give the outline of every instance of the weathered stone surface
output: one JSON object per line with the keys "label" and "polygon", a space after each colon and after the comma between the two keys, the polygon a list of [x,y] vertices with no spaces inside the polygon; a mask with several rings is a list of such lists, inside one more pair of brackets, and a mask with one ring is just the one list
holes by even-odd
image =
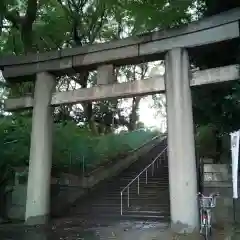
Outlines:
{"label": "weathered stone surface", "polygon": [[15,65],[19,65],[27,63],[32,63],[46,61],[60,58],[60,51],[48,51],[50,52],[41,53],[31,54],[16,56],[12,55],[2,56],[0,59],[0,66],[4,65],[5,66]]}
{"label": "weathered stone surface", "polygon": [[[54,93],[52,99],[51,104],[55,106],[62,104],[76,103],[86,101],[94,101],[115,98],[124,98],[140,95],[152,94],[161,92],[165,91],[165,85],[163,77],[159,75],[150,78],[132,82],[113,84],[108,85],[104,86],[98,86],[90,88],[84,89],[79,89],[74,91],[60,92]],[[203,84],[217,83],[222,82],[235,80],[239,79],[239,65],[231,65],[229,66],[205,70],[201,71],[196,71],[192,73],[192,78],[190,81],[190,86],[197,86]],[[5,100],[5,110],[11,110],[29,108],[33,107],[33,98],[30,96],[20,98],[16,99],[9,99]]]}
{"label": "weathered stone surface", "polygon": [[230,23],[231,22],[238,20],[240,16],[239,8],[237,8],[230,11],[227,11],[223,13],[209,17],[205,18],[200,21],[195,21],[190,24],[181,26],[178,28],[169,29],[155,32],[152,35],[152,40],[157,40],[172,37],[178,35],[184,34],[188,34],[193,32],[197,32],[197,31],[215,27],[218,26],[221,21],[221,25]]}
{"label": "weathered stone surface", "polygon": [[29,163],[28,180],[27,198],[25,218],[26,220],[30,218],[35,220],[39,219],[41,223],[49,213],[50,189],[51,176],[52,156],[52,136],[53,114],[53,110],[50,106],[51,99],[52,93],[55,89],[56,82],[54,76],[48,73],[43,72],[37,75],[36,83],[35,84],[33,117],[32,124],[30,151]]}
{"label": "weathered stone surface", "polygon": [[114,69],[113,65],[109,64],[110,65],[102,65],[97,68],[97,83],[98,85],[111,84],[116,83],[117,79],[115,75],[114,74]]}
{"label": "weathered stone surface", "polygon": [[[107,99],[120,98],[128,98],[128,97],[144,95],[158,93],[164,90],[164,80],[162,76],[158,76],[152,78],[131,82],[111,84],[103,86],[103,85],[84,89],[80,89],[72,91],[58,92],[53,94],[51,104],[55,106],[66,103],[75,103],[87,101],[94,101]],[[11,110],[25,108],[29,108],[33,106],[33,97],[24,97],[17,99],[9,99],[5,101],[5,110]]]}
{"label": "weathered stone surface", "polygon": [[178,36],[174,36],[171,38],[161,39],[157,41],[144,44],[139,45],[139,55],[146,55],[159,53],[170,50],[171,49],[179,47],[184,47],[191,48],[216,42],[220,42],[222,41],[239,37],[239,23],[237,22],[233,22],[235,23],[231,23],[217,27],[203,30],[198,32],[194,32],[186,34],[182,34]]}
{"label": "weathered stone surface", "polygon": [[86,54],[79,55],[73,56],[73,65],[75,68],[87,66],[89,65],[94,67],[101,63],[106,63],[108,62],[115,63],[119,61],[123,61],[123,59],[135,58],[140,56],[139,53],[139,49],[138,45],[132,45],[134,46],[129,46],[118,48],[108,49],[104,51],[100,52],[94,52]]}
{"label": "weathered stone surface", "polygon": [[209,181],[222,182],[226,182],[230,180],[229,175],[229,168],[227,164],[204,164],[204,181]]}
{"label": "weathered stone surface", "polygon": [[152,40],[152,33],[148,33],[142,35],[130,37],[124,39],[111,41],[109,42],[102,43],[90,45],[88,45],[81,47],[71,48],[65,49],[61,51],[61,57],[72,56],[80,55],[84,54],[91,53],[108,50],[111,49],[115,49],[124,47],[138,44],[148,42]]}
{"label": "weathered stone surface", "polygon": [[192,73],[192,77],[191,82],[190,81],[191,86],[195,86],[214,83],[219,83],[227,81],[238,80],[240,76],[240,70],[239,65],[232,65],[230,66],[226,66],[218,68],[209,69],[202,71],[196,71]]}
{"label": "weathered stone surface", "polygon": [[194,134],[193,123],[192,104],[189,73],[189,60],[187,51],[185,49],[175,48],[168,52],[166,59],[166,78],[167,104],[168,126],[168,150],[170,197],[171,221],[174,231],[186,232],[190,233],[199,227],[199,216],[198,205],[196,196],[197,192],[197,179],[195,155]]}
{"label": "weathered stone surface", "polygon": [[54,59],[46,61],[40,61],[35,63],[19,65],[14,65],[6,66],[4,69],[4,76],[6,76],[9,78],[17,76],[23,76],[30,75],[47,71],[56,72],[62,71],[66,73],[67,72],[71,69],[73,68],[73,58],[71,57],[65,57],[67,58],[58,59]]}
{"label": "weathered stone surface", "polygon": [[14,186],[12,192],[11,191],[8,195],[8,202],[7,207],[8,205],[7,214],[9,219],[17,219],[24,220],[26,207],[25,208],[26,203],[26,199],[27,191],[26,185],[16,185],[18,186]]}

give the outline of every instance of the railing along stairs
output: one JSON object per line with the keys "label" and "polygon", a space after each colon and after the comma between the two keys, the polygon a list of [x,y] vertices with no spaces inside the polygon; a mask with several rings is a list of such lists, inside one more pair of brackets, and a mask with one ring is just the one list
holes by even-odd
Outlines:
{"label": "railing along stairs", "polygon": [[[126,191],[127,195],[127,208],[129,209],[131,204],[130,200],[131,190],[132,185],[135,183],[137,184],[137,195],[139,196],[141,192],[141,184],[143,184],[147,185],[148,183],[149,175],[154,176],[155,173],[158,168],[166,161],[167,155],[167,147],[165,147],[154,159],[149,165],[148,165],[134,178],[122,189],[120,193],[121,201],[121,215],[124,215],[123,206],[124,194]],[[145,180],[144,183],[140,182],[140,177],[144,177]]]}

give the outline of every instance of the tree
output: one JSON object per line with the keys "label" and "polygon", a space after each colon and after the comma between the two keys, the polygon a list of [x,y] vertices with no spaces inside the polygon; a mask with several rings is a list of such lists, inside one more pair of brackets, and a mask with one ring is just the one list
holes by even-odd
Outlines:
{"label": "tree", "polygon": [[[216,161],[220,159],[222,148],[222,136],[240,128],[239,120],[240,116],[239,112],[240,108],[239,104],[240,98],[240,87],[239,82],[235,81],[236,82],[214,85],[203,86],[195,88],[192,93],[193,97],[193,109],[196,126],[201,126],[211,124],[215,126],[214,130],[216,141],[216,146],[217,150]],[[240,51],[239,53],[240,48],[239,41],[233,41],[229,42],[220,43],[205,49],[205,51],[201,50],[196,52],[192,59],[194,65],[201,69],[212,68],[233,64],[239,63]],[[240,6],[240,2],[235,0],[226,1],[206,0],[204,1],[199,1],[201,6],[200,15],[204,17],[207,16],[211,16]]]}
{"label": "tree", "polygon": [[[4,39],[2,43],[2,49],[6,53],[14,52],[16,55],[29,52],[41,52],[68,47],[81,46],[88,44],[116,39],[120,39],[126,36],[140,34],[150,30],[162,28],[166,26],[175,26],[190,20],[191,16],[188,10],[193,3],[189,0],[182,3],[175,1],[170,4],[165,1],[153,1],[149,2],[128,0],[124,6],[120,1],[104,0],[64,0],[38,1],[30,0],[20,1],[13,0],[1,2],[1,22],[7,23],[2,28],[2,35]],[[141,98],[137,97],[132,99],[130,115],[126,117],[120,116],[114,117],[116,111],[119,116],[119,111],[118,107],[119,101],[107,101],[91,104],[92,103],[82,104],[83,108],[78,106],[65,106],[57,107],[55,113],[55,121],[66,121],[73,120],[79,122],[87,122],[92,129],[96,129],[93,123],[103,124],[108,127],[114,122],[116,126],[120,124],[125,124],[130,129],[135,129],[138,118],[137,112]],[[58,89],[63,87],[66,91],[72,83],[75,82],[74,87],[69,88],[86,88],[89,83],[96,84],[96,73],[82,72],[73,76],[65,76],[58,79]],[[29,83],[11,86],[10,95],[17,96],[33,92],[33,84]],[[131,66],[120,69],[129,75],[128,80],[131,81],[136,77],[134,72],[137,67]],[[158,18],[160,13],[163,18]],[[27,27],[23,29],[25,23]],[[129,71],[133,71],[132,75]]]}
{"label": "tree", "polygon": [[[140,102],[142,98],[141,96],[137,96],[127,100],[129,104],[129,105],[128,109],[123,109],[119,108],[117,112],[118,119],[117,120],[121,125],[125,126],[131,131],[136,130],[139,119],[139,114],[138,114]],[[149,68],[148,63],[142,63],[142,64],[127,66],[121,67],[121,69],[119,69],[119,75],[118,73],[119,80],[120,82],[125,81],[131,82],[132,81],[137,81],[146,77]],[[124,100],[122,100],[122,105],[127,102]]]}
{"label": "tree", "polygon": [[[196,113],[198,115],[202,114],[205,117],[199,118],[200,122],[212,121],[214,123],[227,123],[227,125],[233,125],[231,128],[232,130],[239,127],[234,120],[234,117],[237,121],[238,116],[237,112],[239,111],[237,102],[239,101],[238,97],[240,97],[239,92],[239,85],[238,81],[233,83],[227,83],[227,84],[207,86],[207,88],[197,88],[194,92],[195,97],[194,98],[197,104]],[[239,63],[240,51],[239,53],[240,48],[239,41],[233,41],[229,43],[220,43],[215,46],[211,46],[205,51],[197,52],[197,56],[194,56],[193,61],[197,67],[201,69],[218,67],[228,65]],[[202,17],[211,16],[231,9],[236,7],[240,7],[240,2],[235,0],[226,1],[206,0],[201,2],[205,4],[202,10]],[[221,128],[223,132],[225,127],[227,132],[230,128],[225,125]],[[199,100],[197,103],[197,99],[201,99],[201,104]],[[207,101],[212,104],[206,104],[206,100]],[[203,109],[205,109],[205,114],[203,113]]]}
{"label": "tree", "polygon": [[3,0],[0,4],[0,10],[1,20],[3,24],[5,19],[6,20],[10,23],[11,27],[7,24],[6,26],[2,25],[1,29],[8,27],[9,27],[14,30],[18,30],[19,32],[20,38],[23,45],[23,49],[25,53],[34,51],[33,46],[33,24],[37,17],[37,14],[38,8],[40,4],[37,0],[30,0],[19,2],[14,0],[10,1]]}

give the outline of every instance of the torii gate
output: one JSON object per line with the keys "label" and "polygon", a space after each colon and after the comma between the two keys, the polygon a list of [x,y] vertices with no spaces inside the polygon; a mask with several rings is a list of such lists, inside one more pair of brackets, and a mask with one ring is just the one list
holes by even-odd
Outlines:
{"label": "torii gate", "polygon": [[[40,223],[45,222],[49,214],[50,182],[50,175],[52,152],[52,107],[64,104],[115,98],[129,97],[139,95],[159,93],[166,90],[167,96],[168,131],[169,159],[170,202],[171,210],[171,221],[173,230],[179,232],[191,232],[198,228],[199,220],[197,198],[197,175],[196,171],[191,92],[190,87],[203,84],[215,83],[239,79],[239,67],[234,65],[194,72],[190,77],[189,68],[188,50],[201,46],[238,38],[240,34],[239,30],[240,8],[186,25],[180,28],[154,32],[144,35],[111,42],[64,50],[24,56],[12,56],[0,58],[0,66],[6,79],[11,82],[18,81],[26,81],[26,76],[36,74],[34,98],[27,96],[15,99],[9,99],[5,101],[5,110],[11,110],[33,108],[33,113],[30,158],[26,210],[25,218],[27,222]],[[135,64],[139,62],[165,59],[166,61],[166,73],[164,78],[158,76],[134,82],[124,83],[116,83],[116,78],[113,73],[114,67],[129,64]],[[81,72],[82,69],[97,69],[98,73],[97,80],[98,86],[86,89],[81,89],[65,92],[55,92],[55,78],[66,73]]]}

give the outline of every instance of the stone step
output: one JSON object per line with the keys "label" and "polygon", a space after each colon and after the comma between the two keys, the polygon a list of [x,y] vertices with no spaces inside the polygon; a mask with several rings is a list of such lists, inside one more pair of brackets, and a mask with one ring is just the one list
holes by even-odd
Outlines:
{"label": "stone step", "polygon": [[[121,202],[119,200],[119,204],[118,202],[113,203],[115,202],[100,202],[91,204],[91,208],[94,207],[108,208],[115,207],[119,207]],[[168,206],[168,201],[157,202],[153,202],[149,201],[148,204],[145,200],[145,203],[147,203],[146,207],[157,207]],[[137,205],[138,201],[134,201],[130,199],[130,205]],[[125,201],[124,204],[125,206]],[[126,202],[127,204],[127,201]]]}
{"label": "stone step", "polygon": [[169,187],[168,181],[169,177],[167,164],[159,165],[159,169],[155,167],[153,177],[150,168],[148,174],[148,182],[146,185],[146,179],[144,174],[140,176],[139,181],[140,186],[139,187],[140,193],[138,196],[138,191],[137,180],[133,183],[129,189],[129,194],[130,208],[127,207],[127,190],[124,191],[122,198],[124,216],[121,216],[121,200],[120,191],[140,173],[165,147],[167,145],[159,145],[151,150],[146,154],[145,154],[136,162],[116,177],[106,181],[98,186],[97,188],[90,192],[88,197],[84,200],[77,202],[75,206],[73,206],[69,212],[70,216],[74,219],[82,218],[91,220],[96,218],[100,224],[103,221],[111,221],[114,219],[147,219],[162,219],[167,222],[169,221],[170,210],[169,201]]}
{"label": "stone step", "polygon": [[[153,178],[155,177],[149,176],[148,176],[147,180],[150,181],[156,182],[161,181],[168,181],[169,177],[167,174],[166,176],[164,175],[162,176],[158,177],[160,176]],[[121,183],[123,181],[131,181],[137,176],[132,175],[132,177],[126,178],[124,177],[120,179],[119,183]],[[142,177],[141,178],[140,176],[139,181],[145,182],[146,181],[146,177],[144,176]],[[137,181],[137,177],[136,179],[133,181]]]}
{"label": "stone step", "polygon": [[82,215],[68,216],[61,220],[63,221],[70,226],[75,226],[73,225],[80,226],[78,225],[82,223],[80,222],[85,222],[94,227],[94,225],[99,226],[106,224],[106,227],[110,222],[111,224],[115,221],[119,222],[128,220],[143,221],[157,221],[157,223],[162,222],[169,224],[170,216],[170,215],[164,213],[160,214],[156,214],[152,213],[147,214],[147,212],[137,213],[133,211],[131,212],[123,212],[123,215],[119,214],[112,214],[110,213],[98,215],[86,214],[88,215]]}
{"label": "stone step", "polygon": [[[153,184],[139,184],[139,189],[143,189],[142,190],[147,192],[147,191],[152,189],[157,192],[160,192],[164,190],[169,188],[168,184],[163,184],[159,185]],[[116,188],[112,190],[113,189],[108,189],[112,192],[109,193],[120,194],[121,190],[122,191],[127,193],[129,187],[129,191],[133,192],[136,191],[137,193],[138,189],[138,186],[132,185],[127,188],[123,187],[125,188]]]}
{"label": "stone step", "polygon": [[[149,208],[139,208],[135,207],[137,208],[123,208],[123,212],[130,214],[130,213],[136,215],[150,215],[152,214],[162,216],[169,216],[169,208],[165,207],[159,208]],[[99,216],[108,215],[117,216],[121,215],[121,208],[119,207],[117,208],[112,209],[114,208],[109,209],[103,208],[93,208],[89,211],[77,211],[73,214],[76,216],[80,215],[84,216],[85,215],[89,215],[94,214],[95,216]]]}
{"label": "stone step", "polygon": [[[169,210],[169,202],[167,201],[157,202],[159,203],[148,201],[150,202],[145,201],[142,205],[140,201],[135,201],[129,200],[130,204],[129,208],[135,207],[140,208],[168,208]],[[82,208],[84,211],[95,208],[108,209],[116,209],[120,208],[121,204],[120,200],[119,202],[114,203],[110,202],[102,203],[94,203],[85,208],[80,207],[76,206],[75,209],[73,206],[73,211],[77,211],[77,210],[81,211]],[[127,201],[124,201],[123,204],[124,207],[128,208],[127,205]]]}
{"label": "stone step", "polygon": [[[160,183],[152,182],[139,182],[139,186],[143,188],[154,188],[154,187],[158,188],[158,187],[160,188],[165,187],[169,185],[168,182],[158,182]],[[127,186],[129,182],[126,182],[126,184],[121,184],[109,186],[108,184],[108,190],[113,191],[122,191],[123,189],[127,189]],[[132,184],[128,186],[132,189],[137,189],[138,185],[137,181]]]}
{"label": "stone step", "polygon": [[[168,185],[169,180],[167,179],[152,180],[150,179],[147,180],[147,184],[145,178],[144,180],[139,180],[139,184],[146,185],[161,185],[165,184]],[[120,187],[126,187],[132,180],[132,179],[130,180],[124,180],[118,183],[117,185]],[[133,186],[137,186],[138,184],[138,180],[136,180],[130,185]],[[116,183],[112,185],[112,187],[116,187]],[[111,185],[108,186],[111,187]]]}
{"label": "stone step", "polygon": [[[152,194],[145,194],[140,192],[139,196],[137,193],[131,193],[130,191],[129,196],[127,194],[123,195],[122,196],[123,201],[129,197],[131,199],[137,199],[150,200],[154,200],[169,199],[169,195],[168,193],[164,194],[150,193]],[[98,199],[93,201],[107,201],[105,200],[112,201],[116,201],[114,200],[120,201],[121,197],[121,195],[119,194],[117,195],[112,195],[104,196]]]}

